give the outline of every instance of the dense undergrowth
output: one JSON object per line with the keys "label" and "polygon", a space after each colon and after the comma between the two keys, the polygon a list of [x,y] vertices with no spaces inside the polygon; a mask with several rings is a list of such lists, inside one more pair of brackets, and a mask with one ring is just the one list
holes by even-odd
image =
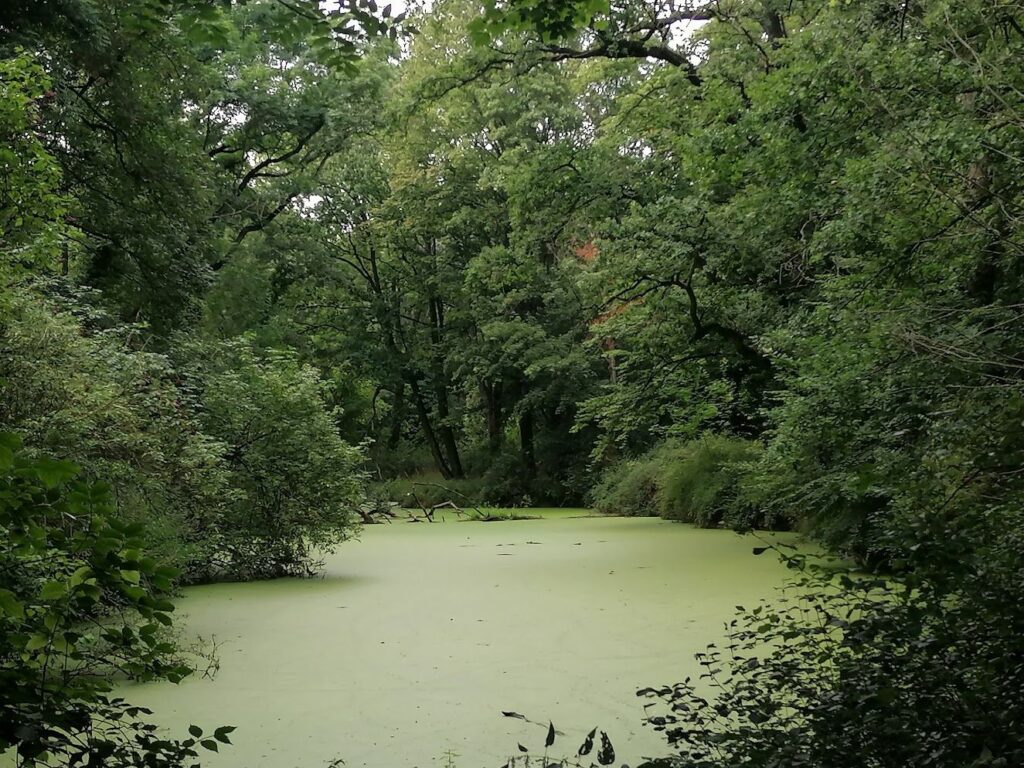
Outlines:
{"label": "dense undergrowth", "polygon": [[699,440],[687,442],[666,442],[636,459],[620,462],[607,471],[591,492],[591,501],[596,510],[609,514],[653,515],[706,527],[724,526],[740,530],[785,527],[789,520],[768,518],[754,499],[749,477],[761,454],[761,447],[757,442],[740,438],[711,435]]}
{"label": "dense undergrowth", "polygon": [[0,572],[3,576],[0,604],[0,748],[20,765],[176,766],[194,762],[200,748],[217,750],[217,743],[228,743],[231,727],[222,727],[200,744],[197,739],[167,740],[145,721],[150,712],[111,695],[118,675],[141,680],[164,679],[175,683],[192,672],[168,631],[174,607],[169,598],[178,571],[143,552],[145,524],[121,522],[110,485],[81,479],[78,467],[69,461],[27,455],[16,436],[0,433]]}
{"label": "dense undergrowth", "polygon": [[[19,290],[0,311],[0,422],[19,433],[31,450],[76,462],[86,477],[108,483],[114,490],[119,520],[142,525],[147,551],[180,570],[183,582],[305,573],[311,565],[312,548],[328,547],[347,538],[355,526],[354,510],[362,498],[361,454],[339,436],[318,372],[285,353],[259,353],[246,341],[204,343],[179,339],[170,355],[146,351],[138,340],[143,329],[115,324],[84,297],[55,295],[49,286]],[[186,356],[188,362],[176,365],[173,356]]]}

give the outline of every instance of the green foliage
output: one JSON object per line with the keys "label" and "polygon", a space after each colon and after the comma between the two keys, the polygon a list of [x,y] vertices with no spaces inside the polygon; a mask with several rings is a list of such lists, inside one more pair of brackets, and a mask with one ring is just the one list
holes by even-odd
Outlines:
{"label": "green foliage", "polygon": [[[0,751],[15,749],[19,765],[76,765],[87,759],[111,766],[195,766],[197,740],[172,741],[158,735],[143,717],[150,712],[109,696],[117,672],[138,679],[180,680],[192,671],[177,659],[174,646],[166,637],[174,606],[166,597],[177,571],[144,553],[141,524],[118,523],[110,485],[78,479],[79,469],[73,462],[26,455],[17,436],[0,432]],[[231,727],[218,730],[225,738]]]}
{"label": "green foliage", "polygon": [[[449,67],[464,65],[459,54],[468,9],[453,3],[439,7],[427,22],[390,92],[394,111],[366,116],[376,133],[372,141],[353,143],[325,165],[314,224],[290,220],[287,245],[297,254],[289,263],[239,267],[218,278],[216,302],[237,306],[254,291],[260,298],[245,305],[262,314],[253,330],[260,336],[274,331],[303,340],[296,346],[325,370],[344,367],[346,380],[360,382],[362,414],[352,420],[376,438],[370,452],[378,468],[390,474],[424,470],[423,452],[443,479],[485,476],[491,500],[502,503],[578,499],[592,436],[589,430],[573,431],[579,393],[592,389],[600,375],[599,360],[584,347],[587,311],[574,284],[579,269],[569,250],[580,213],[570,201],[587,193],[583,189],[570,196],[554,224],[543,208],[550,199],[537,192],[549,159],[565,160],[585,128],[585,116],[570,106],[572,90],[553,68],[540,69],[511,94],[496,78],[474,95],[446,88]],[[286,290],[268,291],[276,279],[286,283]],[[571,183],[560,177],[557,189],[571,191]],[[276,228],[267,238],[282,238],[283,228]]]}
{"label": "green foliage", "polygon": [[761,446],[758,442],[719,435],[706,437],[681,447],[676,461],[667,462],[659,481],[657,499],[658,511],[663,517],[692,523],[705,527],[720,525],[741,529],[770,527],[747,497],[743,484],[750,465],[759,457]]}
{"label": "green foliage", "polygon": [[773,765],[783,768],[898,768],[909,765],[974,766],[1012,766],[1024,759],[1024,740],[1018,728],[1024,682],[1019,661],[1021,613],[1014,608],[1021,587],[1020,564],[1024,555],[1019,507],[1002,507],[969,519],[938,515],[945,527],[942,540],[919,527],[900,531],[909,540],[929,542],[908,555],[909,572],[897,582],[815,565],[790,554],[790,563],[802,573],[786,597],[741,611],[729,630],[728,652],[712,647],[697,656],[705,670],[702,679],[638,692],[662,704],[652,712],[647,724],[664,733],[678,755],[664,765],[711,768],[726,764]]}
{"label": "green foliage", "polygon": [[672,462],[684,460],[684,451],[677,445],[664,445],[637,458],[619,461],[604,471],[599,481],[590,492],[590,503],[597,511],[605,514],[655,516],[659,514],[659,497],[661,485]]}
{"label": "green foliage", "polygon": [[350,535],[353,511],[361,498],[360,453],[338,436],[337,415],[325,402],[325,385],[316,372],[287,353],[256,354],[245,342],[226,342],[206,348],[183,342],[176,354],[189,359],[185,368],[176,368],[167,357],[133,348],[133,328],[103,328],[109,319],[81,301],[27,291],[14,296],[0,326],[0,420],[44,451],[65,450],[90,478],[107,478],[113,484],[119,522],[143,524],[148,551],[181,568],[185,580],[256,577],[307,571],[315,565],[314,548],[327,549]]}
{"label": "green foliage", "polygon": [[223,459],[225,445],[202,431],[197,415],[198,403],[180,384],[180,378],[166,357],[139,349],[140,328],[111,326],[109,316],[91,309],[88,301],[41,290],[28,290],[9,293],[10,304],[0,317],[0,424],[21,434],[34,449],[54,453],[61,452],[82,467],[86,477],[111,483],[117,503],[118,521],[143,524],[147,549],[160,559],[181,567],[189,579],[213,555],[217,544],[206,533],[217,529],[225,504],[233,494]]}
{"label": "green foliage", "polygon": [[213,575],[220,567],[233,577],[259,577],[307,573],[316,566],[316,553],[330,550],[351,535],[356,524],[354,513],[363,497],[363,477],[358,469],[363,454],[340,438],[336,422],[338,414],[326,405],[326,386],[315,369],[298,361],[294,353],[279,351],[258,352],[245,340],[215,344],[192,354],[203,362],[195,374],[201,393],[203,427],[225,446],[225,460],[232,488],[237,489],[219,525],[218,549],[225,562],[214,564]]}
{"label": "green foliage", "polygon": [[607,468],[590,494],[591,503],[598,511],[609,514],[660,516],[705,527],[723,525],[740,529],[785,525],[784,521],[767,521],[750,500],[746,478],[761,452],[761,446],[756,441],[718,435],[709,435],[700,439],[686,442],[669,441],[634,459],[621,460]]}
{"label": "green foliage", "polygon": [[[358,60],[394,28],[383,12],[356,2],[330,9],[306,0],[284,3],[267,0],[237,4],[94,0],[68,0],[54,7],[16,0],[1,9],[4,105],[0,123],[3,155],[11,183],[0,202],[6,218],[10,202],[19,201],[18,259],[39,258],[52,271],[60,258],[62,270],[102,292],[108,309],[121,320],[144,321],[161,336],[194,322],[202,310],[202,297],[214,272],[248,235],[259,232],[309,190],[311,178],[354,127],[347,109],[330,108],[326,94],[359,89]],[[34,258],[27,250],[31,232],[33,247],[47,252]],[[2,224],[4,241],[12,237],[7,223]],[[59,198],[53,180],[61,181]]]}
{"label": "green foliage", "polygon": [[60,254],[60,238],[63,232],[61,218],[67,209],[67,201],[59,192],[61,174],[59,166],[35,131],[41,119],[39,105],[48,97],[50,82],[42,68],[27,52],[18,50],[9,58],[0,59],[0,165],[3,182],[0,186],[0,279],[7,281],[34,270],[53,270]]}
{"label": "green foliage", "polygon": [[492,1],[485,3],[485,13],[469,25],[468,29],[474,42],[481,45],[509,30],[534,30],[542,39],[553,40],[572,34],[576,29],[589,23],[595,15],[609,10],[608,0],[510,0],[499,2]]}
{"label": "green foliage", "polygon": [[[724,701],[753,724],[711,723],[712,712],[689,710],[701,762],[721,748],[733,763],[836,766],[863,746],[864,764],[1016,764],[1015,725],[992,702],[1020,698],[1010,650],[1020,627],[1015,598],[1024,455],[1021,343],[1024,122],[1017,97],[1024,89],[1024,36],[1014,2],[741,1],[670,4],[537,1],[435,3],[417,38],[397,57],[374,3],[324,7],[312,0],[233,3],[70,0],[55,4],[15,0],[0,7],[0,422],[37,450],[69,456],[88,479],[112,481],[111,527],[137,525],[148,547],[195,578],[305,573],[315,555],[349,536],[361,497],[361,442],[384,476],[435,471],[474,499],[503,504],[575,502],[592,480],[590,463],[608,467],[592,495],[598,509],[738,527],[794,524],[865,565],[906,575],[910,591],[878,600],[858,587],[813,593],[815,609],[829,612],[823,633],[782,614],[735,637],[779,649],[754,689],[738,674]],[[60,481],[61,466],[40,461],[31,475],[43,484]],[[38,589],[40,601],[59,600],[58,585]]]}

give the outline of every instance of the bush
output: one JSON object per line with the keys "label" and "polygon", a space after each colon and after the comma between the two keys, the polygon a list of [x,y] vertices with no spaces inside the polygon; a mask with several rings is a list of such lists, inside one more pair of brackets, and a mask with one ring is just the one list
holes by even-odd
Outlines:
{"label": "bush", "polygon": [[242,341],[209,346],[183,341],[176,350],[177,366],[169,357],[135,348],[140,328],[116,324],[89,306],[87,295],[59,295],[66,288],[55,283],[44,290],[21,289],[10,292],[0,312],[0,425],[19,434],[37,451],[63,454],[81,466],[84,478],[109,481],[114,490],[118,522],[143,523],[146,548],[158,559],[181,568],[184,582],[220,577],[247,578],[306,572],[315,564],[311,547],[328,548],[347,537],[354,526],[352,514],[361,499],[360,452],[339,438],[335,412],[326,406],[322,382],[313,369],[299,364],[290,353],[276,353],[261,358]]}
{"label": "bush", "polygon": [[0,425],[21,435],[34,450],[63,455],[81,466],[84,478],[108,481],[115,490],[118,518],[124,522],[145,522],[146,547],[154,556],[184,569],[186,578],[213,553],[205,532],[215,528],[232,493],[222,459],[226,446],[204,433],[197,417],[198,405],[179,385],[180,377],[165,356],[135,349],[138,328],[113,325],[106,315],[91,309],[84,296],[61,296],[54,290],[14,290],[0,311]]}
{"label": "bush", "polygon": [[303,574],[316,567],[315,552],[329,551],[350,536],[357,526],[356,510],[364,498],[364,477],[359,469],[363,453],[340,438],[337,425],[338,414],[326,404],[326,386],[315,369],[299,362],[293,353],[286,351],[256,352],[244,339],[191,350],[202,363],[195,374],[201,393],[203,427],[226,446],[226,460],[232,487],[238,491],[219,523],[218,551],[225,557],[217,566],[230,576],[246,578]]}
{"label": "bush", "polygon": [[[142,718],[148,711],[109,697],[117,672],[135,679],[180,680],[192,671],[180,663],[164,629],[170,623],[173,606],[166,596],[176,572],[143,552],[142,525],[117,522],[113,493],[108,485],[77,479],[78,467],[70,462],[26,455],[16,435],[0,432],[0,754],[16,751],[12,765],[98,765],[122,767],[146,765],[161,768],[194,765],[196,739],[167,740]],[[225,744],[230,727],[217,730],[215,738]]]}
{"label": "bush", "polygon": [[761,449],[757,442],[734,437],[715,435],[688,443],[678,452],[677,460],[661,463],[656,499],[658,512],[664,517],[691,523],[704,527],[724,525],[735,528],[756,528],[764,522],[743,491],[743,481],[746,469],[759,456]]}
{"label": "bush", "polygon": [[568,506],[578,503],[579,499],[573,490],[565,467],[545,455],[552,447],[545,444],[543,453],[539,442],[537,467],[532,471],[525,466],[518,446],[507,446],[497,455],[492,458],[489,466],[483,476],[483,499],[487,505],[497,507]]}
{"label": "bush", "polygon": [[657,499],[660,479],[664,469],[659,459],[658,452],[651,452],[637,459],[622,461],[605,471],[599,482],[590,493],[590,504],[599,513],[635,516],[658,516]]}
{"label": "bush", "polygon": [[732,623],[727,654],[712,647],[697,657],[704,668],[699,688],[691,681],[639,692],[664,704],[648,721],[664,734],[678,755],[660,765],[699,768],[739,765],[784,768],[866,768],[1018,766],[1024,764],[1024,669],[1020,663],[1024,616],[1019,597],[1024,585],[1024,523],[1019,498],[972,516],[954,517],[941,508],[920,514],[917,523],[899,532],[910,545],[905,548],[904,573],[898,581],[829,569],[811,570],[800,557],[789,559],[804,575],[786,597],[741,611]]}
{"label": "bush", "polygon": [[621,462],[607,470],[590,495],[592,506],[599,512],[607,514],[660,516],[706,527],[725,525],[737,528],[764,527],[779,521],[768,520],[756,509],[744,487],[747,470],[761,453],[759,443],[737,437],[708,436],[701,439],[682,443],[666,442],[636,459]]}

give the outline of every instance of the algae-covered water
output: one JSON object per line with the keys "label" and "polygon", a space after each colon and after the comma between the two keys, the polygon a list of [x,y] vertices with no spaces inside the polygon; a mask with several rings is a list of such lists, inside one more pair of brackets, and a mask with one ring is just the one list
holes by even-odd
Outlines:
{"label": "algae-covered water", "polygon": [[[735,606],[769,598],[786,577],[785,570],[771,555],[752,556],[755,539],[720,530],[700,530],[656,519],[577,517],[565,512],[542,519],[504,522],[395,523],[370,527],[328,559],[322,579],[214,585],[189,589],[178,605],[184,634],[216,640],[221,668],[213,679],[126,686],[121,692],[134,702],[151,707],[170,734],[183,735],[188,725],[235,725],[234,745],[203,760],[215,768],[322,768],[339,759],[351,767],[408,768],[447,764],[446,752],[456,753],[455,766],[474,768],[501,766],[520,741],[530,748],[542,746],[549,718],[567,736],[556,743],[572,753],[584,734],[595,725],[607,730],[616,746],[619,764],[666,752],[658,735],[641,725],[644,700],[635,697],[637,687],[670,683],[698,673],[692,654],[721,637]],[[502,716],[502,710],[523,713],[544,727]]]}

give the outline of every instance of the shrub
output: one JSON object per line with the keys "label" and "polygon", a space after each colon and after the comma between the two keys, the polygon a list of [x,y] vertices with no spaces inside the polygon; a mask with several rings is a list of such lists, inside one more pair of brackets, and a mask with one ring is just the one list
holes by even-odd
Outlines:
{"label": "shrub", "polygon": [[[0,754],[13,750],[18,756],[10,763],[24,766],[101,764],[113,768],[144,765],[167,768],[194,764],[196,739],[167,740],[141,718],[148,711],[109,697],[116,672],[133,678],[178,681],[192,671],[177,660],[174,646],[166,639],[164,627],[171,624],[172,603],[165,597],[175,572],[143,552],[142,525],[118,522],[110,486],[77,478],[79,468],[70,462],[26,455],[16,435],[0,432]],[[215,739],[227,744],[230,727],[216,730]]]}
{"label": "shrub", "polygon": [[742,438],[712,435],[695,441],[664,443],[638,458],[621,462],[607,470],[590,495],[592,505],[599,513],[659,516],[708,527],[722,524],[738,528],[765,526],[778,521],[767,520],[757,511],[744,487],[747,470],[760,454],[760,444]]}
{"label": "shrub", "polygon": [[662,765],[699,768],[739,765],[785,768],[867,768],[1016,766],[1024,764],[1024,667],[1020,664],[1024,614],[1021,605],[1024,519],[1018,498],[975,515],[956,517],[941,508],[926,512],[899,534],[912,544],[905,548],[904,574],[897,580],[823,569],[811,571],[800,557],[789,559],[804,575],[786,597],[741,611],[731,625],[727,653],[711,647],[697,657],[704,669],[699,686],[691,681],[639,692],[663,703],[663,709],[653,712],[648,723],[664,734],[678,755]]}
{"label": "shrub", "polygon": [[493,459],[483,476],[482,498],[488,505],[498,507],[569,506],[578,502],[566,475],[566,468],[545,455],[552,447],[545,444],[543,454],[539,442],[537,465],[533,471],[525,466],[518,447],[508,446]]}
{"label": "shrub", "polygon": [[664,517],[691,523],[704,527],[711,527],[723,524],[735,528],[757,527],[763,520],[742,490],[746,467],[760,455],[760,446],[757,442],[735,437],[712,435],[686,444],[677,454],[674,460],[660,463],[656,499],[658,512]]}
{"label": "shrub", "polygon": [[308,573],[316,564],[314,553],[327,551],[351,536],[357,525],[356,509],[364,498],[364,477],[359,469],[363,452],[340,438],[336,412],[327,405],[325,384],[315,369],[302,363],[289,351],[256,352],[244,339],[191,350],[202,362],[196,376],[201,392],[204,428],[226,446],[226,459],[232,487],[238,491],[221,520],[217,548],[225,558],[218,564],[229,576],[247,578]]}
{"label": "shrub", "polygon": [[650,453],[636,459],[622,461],[605,471],[599,482],[590,493],[590,504],[599,513],[637,516],[654,516],[658,514],[657,503],[658,485],[661,467]]}
{"label": "shrub", "polygon": [[14,290],[0,311],[0,425],[21,435],[34,450],[62,454],[82,467],[83,478],[106,480],[115,490],[118,518],[123,522],[145,522],[146,549],[164,561],[183,568],[186,578],[213,553],[205,532],[215,528],[231,494],[228,473],[222,461],[225,445],[203,433],[194,399],[179,386],[180,377],[165,356],[135,349],[138,328],[113,325],[107,316],[90,308],[85,296],[61,296],[54,290]]}
{"label": "shrub", "polygon": [[46,290],[14,290],[0,313],[0,423],[43,452],[62,452],[82,467],[84,477],[108,480],[114,489],[118,521],[143,523],[147,549],[162,560],[182,568],[182,580],[195,581],[216,577],[249,578],[306,572],[314,565],[313,548],[328,549],[351,534],[354,510],[361,500],[360,451],[339,438],[335,412],[326,405],[324,385],[314,369],[300,364],[291,353],[277,352],[261,357],[243,341],[207,346],[183,340],[176,349],[177,366],[166,356],[134,348],[138,328],[111,323],[109,317],[92,309],[83,296],[60,296],[56,283]]}

